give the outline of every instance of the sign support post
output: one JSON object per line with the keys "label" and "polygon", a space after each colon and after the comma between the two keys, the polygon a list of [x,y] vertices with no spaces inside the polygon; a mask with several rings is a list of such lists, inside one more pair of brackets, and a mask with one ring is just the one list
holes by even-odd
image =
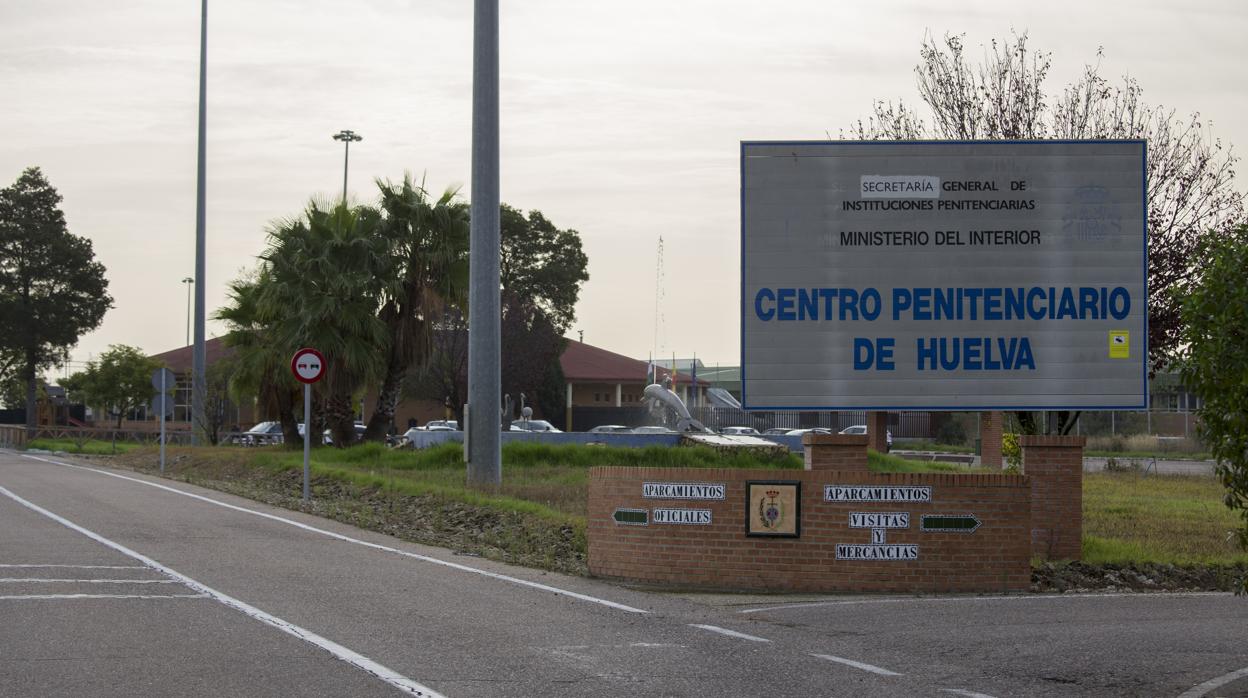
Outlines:
{"label": "sign support post", "polygon": [[176,384],[176,377],[167,367],[157,368],[151,377],[151,385],[157,392],[153,397],[150,406],[152,411],[158,413],[160,424],[160,474],[164,476],[166,463],[166,444],[167,440],[166,427],[166,420],[172,408],[172,401],[167,392],[171,383]]}
{"label": "sign support post", "polygon": [[[166,420],[165,409],[160,409],[160,474],[163,476],[165,472],[166,456]],[[166,371],[160,371],[160,392],[162,399],[166,399],[167,392],[166,383]]]}
{"label": "sign support post", "polygon": [[311,407],[311,383],[304,383],[304,411],[303,468],[303,500],[306,504],[310,499],[310,437],[311,423],[310,419]]}
{"label": "sign support post", "polygon": [[302,497],[305,504],[310,501],[310,447],[311,425],[311,385],[317,382],[323,377],[326,365],[323,355],[315,349],[309,348],[304,348],[297,351],[291,359],[291,369],[296,379],[304,384],[304,423],[303,476]]}

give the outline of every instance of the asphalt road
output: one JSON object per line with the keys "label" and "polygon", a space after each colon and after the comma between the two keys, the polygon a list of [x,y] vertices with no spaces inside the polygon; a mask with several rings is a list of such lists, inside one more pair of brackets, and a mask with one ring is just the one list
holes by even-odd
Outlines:
{"label": "asphalt road", "polygon": [[971,696],[1248,695],[1248,601],[1223,594],[945,597],[812,597],[663,594],[492,563],[174,482],[96,467],[71,467],[0,450],[0,696],[436,695],[455,696]]}

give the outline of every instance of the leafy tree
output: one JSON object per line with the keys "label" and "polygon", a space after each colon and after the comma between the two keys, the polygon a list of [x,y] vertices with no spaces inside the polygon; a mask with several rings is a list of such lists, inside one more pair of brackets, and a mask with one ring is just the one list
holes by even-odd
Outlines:
{"label": "leafy tree", "polygon": [[218,360],[206,368],[204,392],[204,415],[202,424],[196,425],[207,438],[210,444],[214,446],[218,444],[223,431],[228,427],[230,409],[233,405],[230,399],[230,385],[234,375],[237,371],[239,362],[236,357],[230,356]]}
{"label": "leafy tree", "polygon": [[[526,393],[528,406],[535,406],[541,415],[558,421],[562,419],[564,400],[560,358],[565,347],[565,341],[552,319],[533,303],[527,303],[517,296],[511,296],[503,306],[500,333],[504,340],[503,346],[515,349],[503,352],[501,366],[502,390],[513,397],[518,410],[520,393]],[[559,384],[551,391],[552,376]]]}
{"label": "leafy tree", "polygon": [[[1248,285],[1245,281],[1248,268],[1248,225],[1240,225],[1231,237],[1211,237],[1207,254],[1202,256],[1204,273],[1190,291],[1177,297],[1182,309],[1181,359],[1179,363],[1184,384],[1203,399],[1199,411],[1199,432],[1217,463],[1216,472],[1227,490],[1224,501],[1229,508],[1239,511],[1244,524],[1236,533],[1240,546],[1248,550]],[[1240,580],[1240,593],[1248,592],[1248,576]]]}
{"label": "leafy tree", "polygon": [[500,279],[504,304],[518,302],[533,306],[549,319],[555,330],[561,335],[575,319],[575,308],[581,286],[588,278],[587,257],[583,251],[579,233],[572,229],[559,230],[539,211],[530,211],[527,217],[509,205],[503,204],[500,211]]}
{"label": "leafy tree", "polygon": [[24,407],[26,387],[20,375],[18,369],[22,362],[22,353],[14,349],[0,346],[0,392],[0,402],[5,408],[16,409]]}
{"label": "leafy tree", "polygon": [[375,408],[366,429],[365,439],[382,441],[390,427],[405,379],[411,370],[422,371],[432,360],[434,329],[438,319],[444,317],[447,307],[465,304],[468,275],[469,212],[467,204],[456,200],[457,189],[448,189],[436,200],[406,175],[401,185],[378,181],[384,218],[377,228],[389,245],[394,277],[385,287],[379,315],[389,334],[388,352]]}
{"label": "leafy tree", "polygon": [[[0,406],[9,409],[24,409],[26,402],[26,385],[17,374],[11,374],[8,379],[0,381]],[[36,397],[38,401],[48,400],[48,384],[40,378],[37,382]]]}
{"label": "leafy tree", "polygon": [[380,214],[375,208],[337,205],[327,209],[312,201],[301,218],[277,222],[270,230],[268,248],[263,254],[257,302],[259,322],[270,330],[273,345],[288,356],[303,345],[316,348],[325,355],[327,367],[317,389],[324,396],[325,416],[335,444],[344,447],[355,441],[353,395],[382,376],[389,349],[388,330],[378,314],[379,299],[396,275],[386,238],[378,233]]}
{"label": "leafy tree", "polygon": [[[927,106],[924,114],[906,103],[877,101],[868,119],[850,126],[847,136],[864,140],[962,139],[1146,139],[1148,143],[1147,176],[1149,268],[1149,347],[1152,372],[1168,364],[1180,352],[1181,314],[1178,299],[1199,276],[1199,248],[1208,230],[1224,236],[1244,213],[1244,195],[1233,187],[1235,158],[1230,146],[1210,137],[1209,128],[1195,113],[1185,118],[1172,109],[1144,102],[1141,85],[1129,77],[1115,84],[1100,74],[1100,63],[1085,66],[1082,76],[1052,95],[1046,85],[1051,62],[1049,53],[1031,51],[1025,32],[1010,40],[994,41],[982,60],[974,65],[967,59],[962,35],[946,35],[941,44],[929,36],[923,41],[915,74],[920,100]],[[1033,414],[1017,413],[1023,428],[1032,434],[1041,429]],[[1057,413],[1060,433],[1072,429],[1078,413]]]}
{"label": "leafy tree", "polygon": [[77,399],[102,411],[113,415],[117,418],[116,428],[120,429],[125,415],[148,403],[155,392],[151,382],[152,373],[162,365],[145,355],[139,348],[125,345],[112,345],[97,360],[90,362],[85,370],[74,374],[61,382],[67,391]]}
{"label": "leafy tree", "polygon": [[82,334],[98,327],[112,303],[103,265],[95,260],[91,241],[68,232],[64,216],[59,206],[62,198],[37,168],[28,168],[11,186],[0,190],[0,358],[15,367],[26,386],[27,430],[32,436],[36,422],[36,387],[38,372],[60,362]]}
{"label": "leafy tree", "polygon": [[[524,392],[544,415],[551,416],[562,414],[561,390],[551,389],[552,381],[562,382],[559,361],[565,342],[562,335],[575,318],[575,306],[582,284],[588,279],[587,262],[577,230],[558,228],[538,210],[527,215],[503,203],[500,213],[501,344],[504,348],[501,369],[502,389],[518,404],[518,394]],[[415,394],[440,399],[447,398],[462,424],[467,375],[467,315],[454,308],[440,320],[435,341],[437,355],[412,388]]]}
{"label": "leafy tree", "polygon": [[7,409],[20,409],[25,405],[26,397],[26,386],[19,376],[15,373],[11,373],[0,379],[0,407]]}
{"label": "leafy tree", "polygon": [[460,424],[464,424],[463,406],[466,400],[468,343],[467,325],[461,310],[457,306],[446,309],[436,323],[431,339],[431,354],[429,362],[410,373],[403,386],[402,394],[406,397],[430,399],[441,401],[453,411]]}

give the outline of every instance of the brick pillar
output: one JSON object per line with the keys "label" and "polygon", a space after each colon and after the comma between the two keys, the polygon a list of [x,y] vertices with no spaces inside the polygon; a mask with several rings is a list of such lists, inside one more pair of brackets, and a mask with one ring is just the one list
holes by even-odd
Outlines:
{"label": "brick pillar", "polygon": [[868,472],[867,455],[868,436],[861,435],[822,434],[805,433],[801,439],[805,450],[805,470],[827,470]]}
{"label": "brick pillar", "polygon": [[879,412],[873,411],[867,413],[868,431],[867,435],[869,440],[868,447],[880,453],[884,453],[888,451],[886,438],[887,426],[887,412]]}
{"label": "brick pillar", "polygon": [[1048,559],[1081,560],[1082,512],[1082,459],[1086,438],[1082,436],[1040,436],[1026,435],[1020,437],[1024,473],[1031,481],[1032,555]]}
{"label": "brick pillar", "polygon": [[1002,450],[1003,428],[1003,413],[998,411],[980,413],[981,467],[1001,469],[1003,465]]}

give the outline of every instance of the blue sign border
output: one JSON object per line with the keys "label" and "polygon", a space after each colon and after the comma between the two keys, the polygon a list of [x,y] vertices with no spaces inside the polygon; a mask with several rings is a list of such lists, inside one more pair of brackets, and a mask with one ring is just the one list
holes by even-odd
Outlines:
{"label": "blue sign border", "polygon": [[[1149,301],[1148,268],[1149,249],[1148,242],[1147,141],[1143,139],[1105,139],[1079,140],[1063,139],[1059,140],[946,140],[814,141],[740,141],[740,249],[741,263],[740,286],[740,337],[742,409],[750,411],[1017,411],[1043,410],[1098,411],[1149,409],[1148,381]],[[1088,406],[1078,405],[1038,405],[910,406],[881,405],[861,406],[814,405],[810,406],[751,406],[746,389],[746,369],[745,330],[748,311],[745,287],[745,165],[747,148],[765,146],[854,146],[927,145],[938,146],[961,145],[1042,145],[1065,144],[1125,144],[1141,144],[1141,203],[1144,247],[1143,254],[1144,323],[1142,365],[1142,402],[1138,404]]]}

